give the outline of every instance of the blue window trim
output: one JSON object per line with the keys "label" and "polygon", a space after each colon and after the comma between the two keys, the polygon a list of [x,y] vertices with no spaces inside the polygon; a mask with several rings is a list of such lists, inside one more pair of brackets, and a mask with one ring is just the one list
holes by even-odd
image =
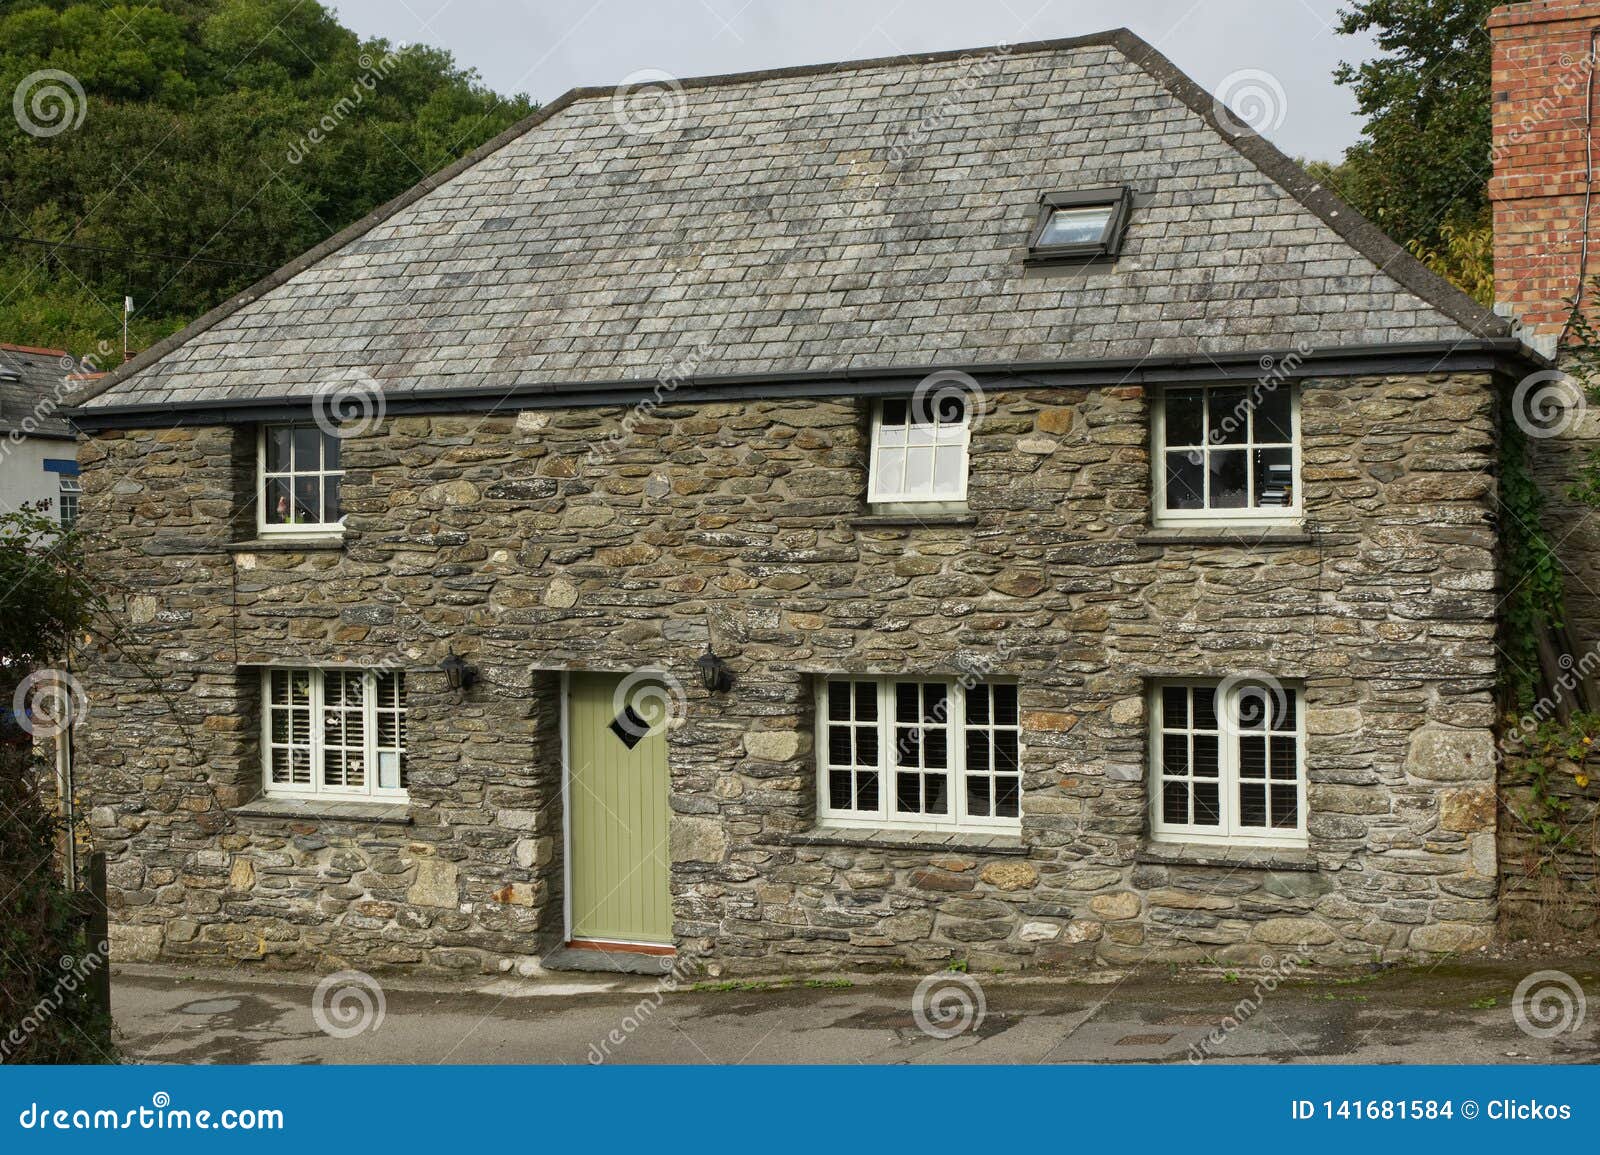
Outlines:
{"label": "blue window trim", "polygon": [[46,458],[43,462],[43,469],[46,471],[69,476],[79,476],[80,468],[76,460],[66,459],[56,459]]}

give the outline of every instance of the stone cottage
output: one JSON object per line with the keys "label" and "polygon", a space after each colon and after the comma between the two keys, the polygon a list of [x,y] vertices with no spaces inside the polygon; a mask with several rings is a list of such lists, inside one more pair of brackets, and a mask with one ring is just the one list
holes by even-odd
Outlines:
{"label": "stone cottage", "polygon": [[84,505],[99,568],[121,583],[124,644],[85,655],[80,784],[110,870],[122,957],[481,971],[689,955],[711,973],[876,966],[1012,968],[1090,960],[1250,960],[1291,949],[1326,962],[1470,948],[1488,940],[1495,913],[1494,716],[1498,387],[1532,365],[1508,324],[1425,270],[1128,31],[1069,40],[571,93],[133,361],[80,401]]}

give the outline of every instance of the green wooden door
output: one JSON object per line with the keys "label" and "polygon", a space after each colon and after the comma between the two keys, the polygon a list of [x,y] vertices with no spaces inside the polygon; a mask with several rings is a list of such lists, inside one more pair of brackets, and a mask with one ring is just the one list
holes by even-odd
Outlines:
{"label": "green wooden door", "polygon": [[568,705],[569,779],[568,787],[571,932],[572,938],[624,943],[667,944],[672,943],[668,867],[668,778],[664,695],[641,692],[636,678],[628,679],[632,712],[616,697],[624,679],[614,675],[576,674],[570,676]]}

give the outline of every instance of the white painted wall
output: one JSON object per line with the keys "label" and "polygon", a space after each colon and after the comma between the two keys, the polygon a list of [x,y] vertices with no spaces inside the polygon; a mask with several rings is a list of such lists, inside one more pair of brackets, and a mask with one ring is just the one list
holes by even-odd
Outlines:
{"label": "white painted wall", "polygon": [[76,459],[76,447],[74,442],[34,438],[14,439],[8,435],[0,434],[0,512],[9,512],[18,508],[25,502],[47,499],[51,502],[48,513],[53,517],[59,516],[59,479],[56,473],[46,471],[43,466],[45,459]]}

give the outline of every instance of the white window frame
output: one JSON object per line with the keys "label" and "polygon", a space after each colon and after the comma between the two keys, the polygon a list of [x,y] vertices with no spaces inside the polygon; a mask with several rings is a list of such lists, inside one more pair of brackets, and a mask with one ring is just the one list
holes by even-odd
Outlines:
{"label": "white window frame", "polygon": [[[966,682],[942,677],[839,675],[816,679],[815,712],[816,781],[818,826],[825,829],[874,827],[889,830],[1001,833],[1020,833],[1026,753],[1022,738],[1020,702],[1018,714],[1018,815],[1014,817],[974,816],[967,813],[966,776]],[[945,687],[947,707],[945,721],[948,774],[947,796],[951,799],[950,813],[941,816],[899,812],[895,808],[895,686],[899,683],[939,683]],[[877,692],[879,806],[875,811],[831,808],[829,791],[828,688],[831,683],[875,683]],[[1005,678],[989,678],[984,685],[1017,684]],[[973,728],[993,729],[992,718],[990,724]]]}
{"label": "white window frame", "polygon": [[[344,514],[336,522],[270,523],[267,518],[268,484],[270,479],[289,478],[292,499],[295,478],[315,476],[319,478],[319,502],[328,477],[341,479],[341,507],[343,498],[342,480],[345,474],[341,447],[340,469],[320,468],[313,470],[297,470],[287,473],[279,472],[269,474],[267,470],[267,441],[270,431],[277,429],[315,428],[321,437],[328,434],[313,422],[275,422],[263,425],[258,429],[257,444],[256,487],[257,536],[338,537],[345,533]],[[336,445],[341,440],[335,436]]]}
{"label": "white window frame", "polygon": [[926,396],[903,398],[907,408],[907,444],[902,446],[887,446],[883,444],[884,399],[873,402],[870,453],[868,468],[868,502],[872,505],[924,507],[938,508],[964,504],[967,499],[970,469],[970,440],[973,398],[963,397],[963,417],[960,422],[933,423],[932,442],[935,450],[959,449],[962,461],[959,492],[938,494],[931,481],[937,477],[936,469],[930,472],[930,488],[919,492],[908,490],[904,483],[904,465],[897,485],[889,485],[880,466],[880,455],[884,450],[909,447],[911,430],[924,427],[909,420],[917,404],[938,403],[944,396],[936,392]]}
{"label": "white window frame", "polygon": [[[1153,494],[1152,525],[1157,527],[1210,526],[1244,527],[1293,525],[1303,521],[1302,445],[1300,388],[1297,383],[1289,381],[1275,383],[1271,389],[1289,389],[1291,431],[1292,505],[1277,507],[1206,508],[1191,510],[1169,510],[1166,505],[1167,399],[1169,392],[1195,389],[1244,388],[1249,395],[1260,387],[1260,382],[1222,382],[1162,386],[1156,391],[1152,411],[1152,452]],[[1251,452],[1258,447],[1282,448],[1283,442],[1258,442],[1253,439],[1254,414],[1250,418],[1250,434],[1244,442],[1215,445],[1216,450],[1244,450],[1248,468]],[[1206,425],[1209,429],[1209,401],[1203,403]],[[1254,487],[1253,469],[1247,468],[1248,485]]]}
{"label": "white window frame", "polygon": [[[1227,679],[1164,679],[1151,685],[1147,693],[1149,830],[1152,841],[1224,846],[1303,848],[1307,846],[1306,702],[1302,686],[1281,683],[1284,691],[1295,694],[1296,790],[1296,825],[1293,829],[1240,826],[1237,801],[1239,786],[1239,735],[1253,732],[1230,727],[1224,720],[1224,710],[1237,710],[1238,698],[1253,690],[1260,692],[1261,682],[1243,678],[1232,682]],[[1164,820],[1163,797],[1163,740],[1162,691],[1168,688],[1210,688],[1220,691],[1216,707],[1218,723],[1218,752],[1219,822],[1216,826],[1169,823]]]}
{"label": "white window frame", "polygon": [[[409,801],[409,792],[403,787],[388,789],[378,786],[380,753],[398,753],[397,778],[403,782],[409,751],[404,721],[407,715],[403,671],[348,668],[315,668],[274,666],[261,669],[260,694],[261,752],[263,796],[272,798],[366,800],[403,803]],[[325,734],[326,678],[329,674],[360,673],[364,680],[362,713],[364,784],[358,787],[325,785],[325,757],[328,747]],[[285,743],[273,743],[271,725],[274,707],[271,701],[271,680],[274,674],[309,675],[309,749],[311,780],[309,785],[281,784],[272,782],[272,756],[274,749],[290,748]],[[380,673],[390,673],[402,679],[396,713],[400,716],[397,731],[401,744],[397,750],[379,748],[377,682]]]}
{"label": "white window frame", "polygon": [[70,529],[77,519],[80,507],[82,489],[80,476],[64,473],[58,475],[58,523],[65,529]]}

